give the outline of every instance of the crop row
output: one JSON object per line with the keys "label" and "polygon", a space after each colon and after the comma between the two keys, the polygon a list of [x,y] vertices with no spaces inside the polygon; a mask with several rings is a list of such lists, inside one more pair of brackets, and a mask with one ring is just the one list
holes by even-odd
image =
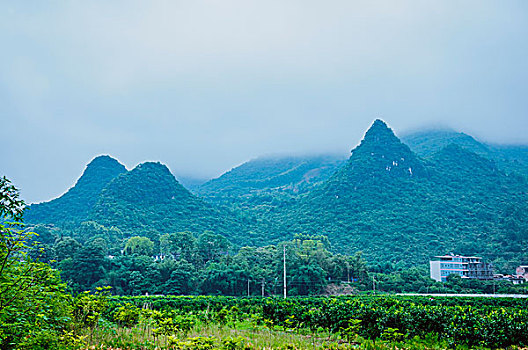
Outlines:
{"label": "crop row", "polygon": [[453,345],[458,344],[504,347],[514,344],[521,345],[526,342],[526,334],[528,334],[528,310],[516,307],[495,307],[488,305],[480,307],[461,305],[452,306],[419,304],[411,301],[388,298],[366,299],[350,299],[346,300],[334,299],[323,300],[318,304],[309,306],[301,300],[268,300],[263,306],[263,317],[271,320],[277,324],[293,324],[299,327],[320,328],[333,332],[340,332],[352,329],[364,337],[378,338],[390,329],[407,338],[417,336],[425,337],[430,334],[436,335]]}
{"label": "crop row", "polygon": [[250,315],[258,315],[261,320],[274,325],[291,328],[301,328],[310,329],[315,332],[319,329],[342,334],[352,333],[373,339],[386,336],[389,331],[395,339],[402,338],[435,336],[446,341],[453,346],[460,344],[471,346],[504,347],[511,345],[527,345],[528,323],[527,301],[523,299],[459,298],[387,297],[380,296],[293,298],[284,299],[270,298],[260,298],[156,296],[147,297],[115,297],[110,300],[114,308],[126,302],[157,310],[171,310],[183,313],[208,311],[215,313],[236,308],[238,312]]}

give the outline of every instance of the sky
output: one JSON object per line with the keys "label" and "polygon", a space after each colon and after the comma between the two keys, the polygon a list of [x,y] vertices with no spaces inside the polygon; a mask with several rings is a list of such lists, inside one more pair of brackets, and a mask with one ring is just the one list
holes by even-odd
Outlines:
{"label": "sky", "polygon": [[91,159],[100,154],[110,154],[130,169],[142,161],[153,160],[167,164],[175,176],[212,178],[248,160],[266,154],[349,153],[376,117],[385,120],[397,134],[430,126],[452,127],[488,142],[528,144],[528,2],[524,0],[354,1],[269,0],[213,1],[64,1],[0,1],[0,160],[0,176],[6,175],[21,191],[21,196],[30,203],[57,197],[73,185]]}

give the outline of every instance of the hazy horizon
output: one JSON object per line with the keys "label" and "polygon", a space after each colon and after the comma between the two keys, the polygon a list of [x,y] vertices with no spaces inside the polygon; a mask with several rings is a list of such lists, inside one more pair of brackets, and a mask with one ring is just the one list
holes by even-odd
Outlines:
{"label": "hazy horizon", "polygon": [[230,1],[218,2],[193,1],[188,3],[124,1],[106,2],[0,3],[0,38],[4,44],[0,61],[0,116],[4,132],[0,142],[2,165],[0,174],[12,180],[28,203],[42,201],[59,196],[72,186],[90,160],[100,154],[110,154],[129,168],[149,159],[166,163],[176,176],[212,178],[250,159],[269,154],[347,153],[358,143],[374,119],[384,119],[399,137],[407,131],[432,126],[449,127],[490,143],[528,144],[528,100],[525,92],[528,79],[528,3],[524,1],[495,2],[491,1],[377,1],[287,2],[274,0],[265,2]]}
{"label": "hazy horizon", "polygon": [[[109,154],[98,154],[93,156],[87,163],[83,165],[82,170],[79,175],[75,178],[67,188],[58,194],[50,198],[46,198],[38,201],[27,201],[28,204],[45,202],[57,198],[61,196],[74,186],[85,170],[87,165],[94,159],[99,156],[107,155],[117,160],[127,168],[128,172],[138,165],[145,162],[159,162],[167,166],[173,175],[183,184],[189,181],[195,182],[206,182],[212,179],[219,177],[233,169],[247,162],[259,159],[270,159],[286,157],[321,156],[329,155],[330,156],[341,156],[345,159],[349,157],[351,152],[361,141],[363,138],[362,136],[349,150],[345,151],[321,152],[310,152],[288,153],[275,152],[273,153],[266,153],[249,158],[220,171],[210,176],[205,176],[199,173],[178,173],[172,170],[170,165],[160,159],[156,160],[152,159],[146,159],[138,162],[132,165],[123,163],[119,158]],[[395,134],[400,138],[415,133],[433,131],[444,131],[459,132],[463,133],[463,131],[459,131],[444,125],[433,125],[425,127],[413,128],[398,134],[394,129]],[[487,145],[520,146],[524,146],[528,147],[528,144],[517,143],[511,144],[495,144],[476,138],[476,140]]]}

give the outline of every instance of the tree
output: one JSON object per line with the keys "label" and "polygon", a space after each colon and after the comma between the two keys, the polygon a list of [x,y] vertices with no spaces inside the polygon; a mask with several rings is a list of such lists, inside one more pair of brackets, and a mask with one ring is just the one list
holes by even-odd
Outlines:
{"label": "tree", "polygon": [[38,343],[40,348],[57,348],[59,336],[66,327],[69,314],[68,302],[70,298],[65,292],[65,285],[61,282],[58,272],[52,269],[49,265],[33,260],[30,255],[32,247],[27,244],[36,234],[23,229],[22,219],[24,210],[24,202],[19,199],[18,190],[4,176],[0,181],[0,349],[14,349],[35,348]]}
{"label": "tree", "polygon": [[190,264],[184,261],[178,261],[175,265],[174,269],[171,274],[170,278],[165,284],[163,290],[164,294],[187,295],[192,293],[196,291],[196,275],[194,271],[194,267]]}
{"label": "tree", "polygon": [[174,233],[169,235],[170,247],[170,251],[172,255],[176,258],[183,259],[189,262],[194,263],[198,263],[200,259],[197,253],[196,245],[197,245],[196,239],[191,232],[186,231]]}
{"label": "tree", "polygon": [[130,255],[134,254],[150,256],[153,254],[154,248],[154,244],[149,238],[145,237],[134,236],[128,239],[125,245],[125,254]]}
{"label": "tree", "polygon": [[70,237],[65,237],[57,242],[54,247],[56,256],[59,262],[68,258],[73,258],[74,256],[81,247],[80,243],[74,239]]}
{"label": "tree", "polygon": [[222,235],[216,234],[210,231],[206,231],[198,237],[197,246],[198,250],[200,254],[203,258],[205,262],[212,261],[216,261],[222,255],[227,254],[229,249],[230,245],[229,241]]}
{"label": "tree", "polygon": [[119,243],[123,237],[123,233],[118,228],[114,227],[108,228],[94,221],[87,221],[81,223],[79,227],[75,232],[74,235],[80,242],[84,242],[92,240],[99,237],[104,239],[114,244]]}
{"label": "tree", "polygon": [[[23,216],[24,207],[24,203],[19,197],[18,191],[5,176],[0,179],[0,218],[4,220],[0,227],[0,312],[12,303],[16,297],[17,292],[26,289],[31,283],[31,277],[35,266],[28,264],[25,269],[19,270],[19,262],[29,262],[27,242],[35,235],[31,232],[23,231],[21,220]],[[19,274],[13,275],[14,270]]]}
{"label": "tree", "polygon": [[91,289],[95,284],[103,278],[105,274],[104,265],[104,256],[102,248],[97,245],[90,244],[78,250],[73,259],[74,263],[74,270],[72,275],[72,279],[77,285],[76,287],[79,291]]}
{"label": "tree", "polygon": [[35,226],[30,229],[34,232],[39,236],[34,239],[37,240],[37,241],[47,245],[53,245],[58,237],[57,233],[60,229],[55,228],[51,225],[47,225],[39,224]]}
{"label": "tree", "polygon": [[202,288],[202,292],[206,294],[225,295],[245,295],[247,292],[247,281],[249,277],[246,271],[238,266],[234,265],[227,266],[221,263],[210,263],[204,272]]}
{"label": "tree", "polygon": [[290,291],[293,295],[298,294],[296,295],[320,294],[326,285],[326,272],[319,266],[315,264],[308,265],[302,265],[289,272],[290,277],[290,281],[289,283],[291,287]]}

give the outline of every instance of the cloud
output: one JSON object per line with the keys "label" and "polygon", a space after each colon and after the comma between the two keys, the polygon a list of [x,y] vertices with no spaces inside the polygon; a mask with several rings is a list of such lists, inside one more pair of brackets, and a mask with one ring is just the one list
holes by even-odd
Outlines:
{"label": "cloud", "polygon": [[[0,61],[0,118],[11,133],[0,141],[6,172],[16,178],[26,178],[21,184],[31,199],[44,199],[64,191],[79,171],[79,165],[99,153],[113,153],[130,167],[147,158],[167,162],[176,174],[213,176],[241,162],[264,153],[289,152],[347,152],[360,138],[373,119],[382,116],[398,132],[425,124],[442,123],[494,142],[528,142],[526,134],[528,103],[524,95],[528,72],[527,53],[528,21],[527,2],[449,1],[269,1],[74,1],[47,3],[8,2],[0,4],[0,39],[3,45]],[[37,167],[43,176],[33,178],[25,174]],[[24,147],[16,146],[23,137]],[[61,171],[54,179],[53,171]]]}

